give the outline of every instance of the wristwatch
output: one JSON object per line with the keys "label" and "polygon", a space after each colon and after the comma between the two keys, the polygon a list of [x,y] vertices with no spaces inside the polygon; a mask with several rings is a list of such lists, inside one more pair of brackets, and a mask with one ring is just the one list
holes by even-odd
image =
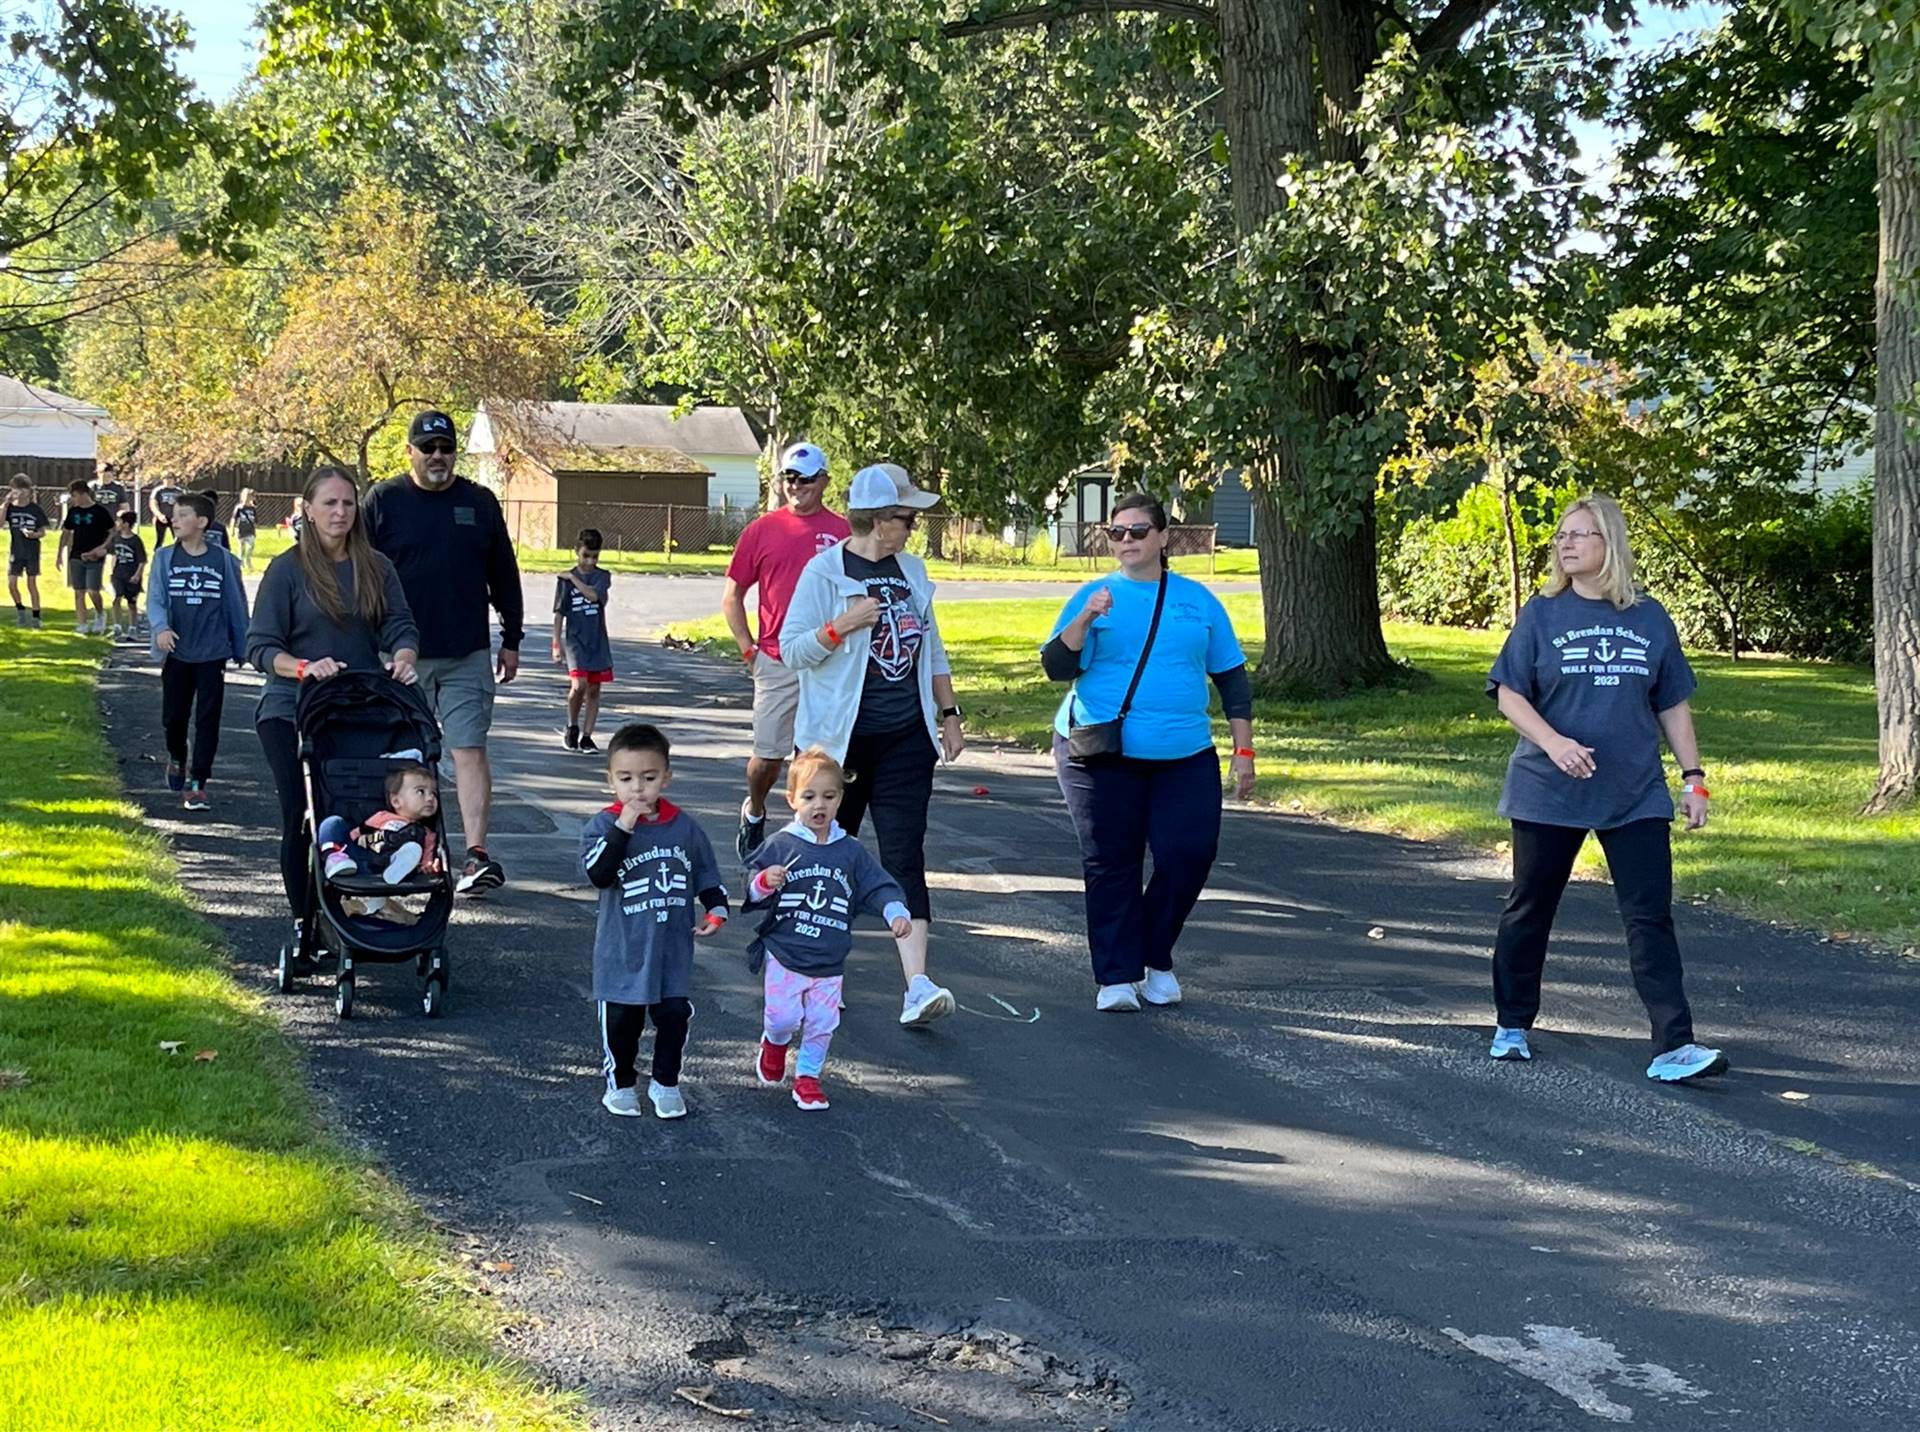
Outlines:
{"label": "wristwatch", "polygon": [[959,704],[942,708],[938,712],[939,719],[943,721],[950,718],[963,718],[963,711]]}

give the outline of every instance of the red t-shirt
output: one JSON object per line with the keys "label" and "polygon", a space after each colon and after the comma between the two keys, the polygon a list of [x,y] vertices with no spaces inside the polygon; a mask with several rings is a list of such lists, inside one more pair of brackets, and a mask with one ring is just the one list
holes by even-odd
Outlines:
{"label": "red t-shirt", "polygon": [[758,646],[766,655],[779,659],[778,636],[801,571],[814,556],[851,535],[845,517],[824,509],[808,517],[799,517],[789,508],[780,508],[757,519],[744,530],[726,574],[744,593],[749,587],[758,585]]}

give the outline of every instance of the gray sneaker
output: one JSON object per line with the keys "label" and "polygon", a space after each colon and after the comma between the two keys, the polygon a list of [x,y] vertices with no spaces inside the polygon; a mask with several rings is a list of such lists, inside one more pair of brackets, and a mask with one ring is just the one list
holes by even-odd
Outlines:
{"label": "gray sneaker", "polygon": [[641,1117],[643,1112],[639,1102],[638,1091],[633,1088],[615,1089],[606,1090],[602,1100],[603,1105],[611,1114],[627,1117]]}
{"label": "gray sneaker", "polygon": [[675,1119],[683,1117],[688,1113],[688,1106],[678,1087],[668,1087],[650,1079],[648,1095],[656,1116],[661,1119]]}
{"label": "gray sneaker", "polygon": [[924,1025],[952,1013],[955,1007],[954,998],[950,991],[936,984],[927,976],[923,974],[914,977],[904,995],[902,1012],[899,1022],[903,1027]]}
{"label": "gray sneaker", "polygon": [[1648,1066],[1647,1077],[1664,1082],[1677,1082],[1703,1076],[1724,1073],[1728,1067],[1728,1061],[1721,1051],[1691,1043],[1659,1055]]}
{"label": "gray sneaker", "polygon": [[1099,986],[1096,1001],[1096,1009],[1101,1012],[1139,1012],[1141,1007],[1137,986],[1133,981]]}
{"label": "gray sneaker", "polygon": [[1489,1058],[1499,1061],[1530,1061],[1531,1053],[1527,1032],[1523,1029],[1497,1026],[1489,1050]]}

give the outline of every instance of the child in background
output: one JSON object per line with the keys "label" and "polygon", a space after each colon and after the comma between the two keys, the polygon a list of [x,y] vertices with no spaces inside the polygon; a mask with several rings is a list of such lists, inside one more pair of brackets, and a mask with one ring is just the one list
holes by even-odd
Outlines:
{"label": "child in background", "polygon": [[576,567],[558,578],[554,603],[553,659],[568,669],[570,680],[564,741],[566,749],[590,753],[598,750],[592,739],[600,702],[600,687],[613,679],[611,651],[605,616],[612,575],[598,566],[603,537],[596,528],[583,528],[576,540]]}
{"label": "child in background", "polygon": [[[186,493],[176,499],[171,522],[174,541],[156,552],[147,604],[155,654],[163,658],[161,673],[163,727],[170,759],[167,775],[170,790],[184,790],[183,809],[204,812],[211,807],[205,790],[217,750],[224,699],[224,674],[227,661],[245,662],[249,621],[247,600],[237,560],[228,551],[208,545],[205,534],[213,506],[202,494]],[[191,762],[188,756],[189,716],[193,731]]]}
{"label": "child in background", "polygon": [[244,572],[252,573],[251,561],[257,538],[257,510],[253,488],[243,487],[238,494],[232,514],[233,532]]}
{"label": "child in background", "polygon": [[[10,539],[9,568],[9,589],[16,611],[16,625],[38,629],[42,626],[41,602],[38,586],[42,538],[49,525],[47,515],[37,503],[32,482],[25,474],[16,474],[10,481],[4,502],[6,523]],[[20,580],[24,576],[32,611],[20,601]]]}
{"label": "child in background", "polygon": [[[711,937],[728,919],[727,896],[710,841],[692,817],[663,797],[672,777],[669,740],[656,726],[636,723],[620,727],[608,745],[608,779],[615,802],[596,814],[583,831],[580,859],[591,884],[600,891],[593,956],[593,996],[599,1007],[606,1086],[601,1102],[612,1114],[633,1117],[642,1114],[636,1090],[638,1053],[645,1022],[653,1020],[655,1039],[648,1096],[657,1118],[680,1118],[688,1111],[678,1082],[692,1008],[690,997],[695,939]],[[696,916],[695,897],[706,913]]]}
{"label": "child in background", "polygon": [[750,880],[745,908],[769,910],[748,950],[750,970],[764,973],[764,1023],[756,1070],[761,1083],[774,1086],[784,1082],[789,1043],[800,1035],[792,1098],[803,1111],[830,1107],[819,1080],[841,1012],[844,964],[852,946],[851,918],[860,909],[878,912],[899,940],[912,931],[904,891],[856,839],[846,834],[835,820],[844,793],[844,773],[833,757],[816,747],[796,756],[790,765],[787,798],[796,819],[757,848],[749,860]]}
{"label": "child in background", "polygon": [[118,513],[110,552],[113,563],[111,578],[113,594],[112,613],[112,637],[117,642],[138,641],[137,630],[140,620],[142,583],[141,578],[147,557],[145,545],[138,533],[134,514],[129,508]]}
{"label": "child in background", "polygon": [[[353,873],[379,873],[388,884],[396,884],[416,872],[439,873],[441,860],[431,822],[439,806],[435,773],[417,761],[393,766],[385,781],[386,808],[371,813],[359,826],[350,829],[344,819],[336,814],[322,819],[316,837],[326,880]],[[364,913],[378,913],[384,906],[384,899],[366,900]]]}
{"label": "child in background", "polygon": [[217,516],[219,497],[218,489],[208,488],[202,494],[212,506],[212,514],[209,519],[205,534],[206,540],[210,545],[230,550],[232,545],[228,538],[227,529]]}

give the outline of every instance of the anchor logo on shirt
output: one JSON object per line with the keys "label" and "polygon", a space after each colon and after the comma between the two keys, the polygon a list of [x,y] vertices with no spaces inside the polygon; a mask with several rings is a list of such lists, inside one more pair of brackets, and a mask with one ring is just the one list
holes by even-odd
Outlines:
{"label": "anchor logo on shirt", "polygon": [[1601,662],[1608,662],[1612,661],[1616,653],[1615,649],[1607,638],[1603,637],[1595,644],[1594,653]]}
{"label": "anchor logo on shirt", "polygon": [[817,911],[824,909],[828,902],[828,898],[824,882],[816,881],[805,900],[805,904],[812,910]]}
{"label": "anchor logo on shirt", "polygon": [[200,574],[196,571],[190,575],[187,584],[190,589],[197,592],[202,588],[202,582]]}

